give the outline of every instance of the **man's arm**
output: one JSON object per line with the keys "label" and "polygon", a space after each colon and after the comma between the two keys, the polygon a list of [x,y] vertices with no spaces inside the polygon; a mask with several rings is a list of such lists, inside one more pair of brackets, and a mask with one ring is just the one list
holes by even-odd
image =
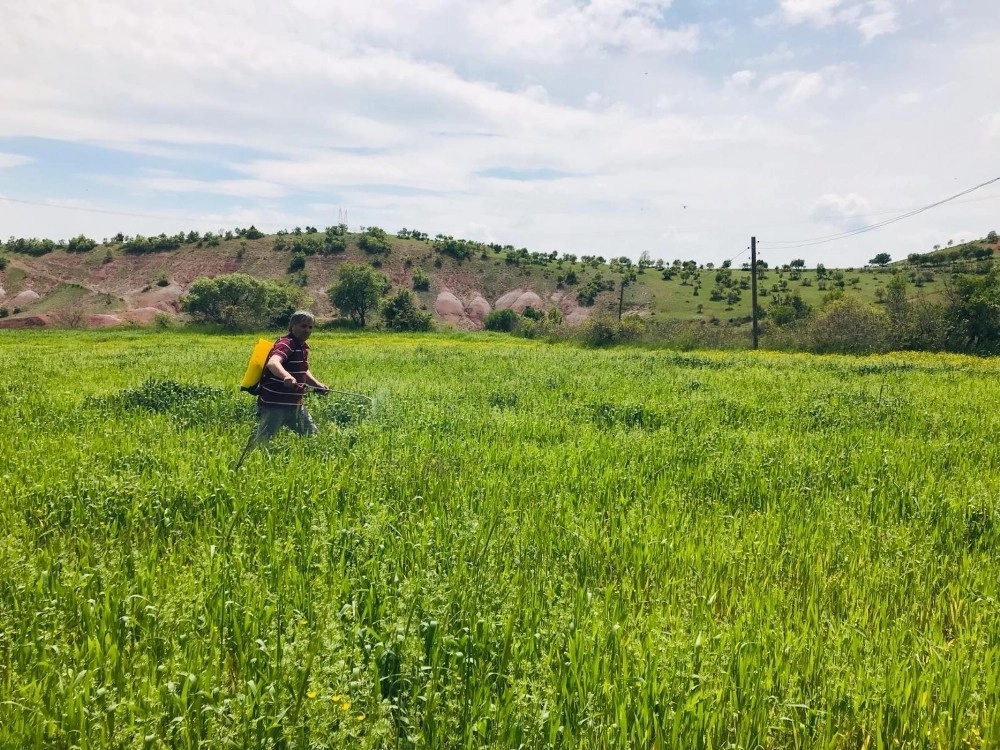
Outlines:
{"label": "man's arm", "polygon": [[313,386],[322,392],[325,393],[329,391],[328,387],[317,379],[311,372],[311,370],[307,370],[304,376],[305,382]]}
{"label": "man's arm", "polygon": [[295,378],[284,367],[280,354],[275,354],[270,357],[266,364],[268,371],[277,378],[281,379],[286,386],[294,386],[296,382]]}

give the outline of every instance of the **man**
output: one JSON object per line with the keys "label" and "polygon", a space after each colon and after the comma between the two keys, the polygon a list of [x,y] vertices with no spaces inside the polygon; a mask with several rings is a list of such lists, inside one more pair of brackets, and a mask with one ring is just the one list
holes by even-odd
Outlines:
{"label": "man", "polygon": [[257,403],[258,424],[257,431],[252,440],[254,444],[267,442],[284,426],[301,435],[317,433],[317,428],[303,402],[302,396],[306,385],[313,387],[323,394],[329,393],[328,387],[315,378],[308,367],[309,347],[306,342],[313,330],[315,319],[312,313],[302,310],[294,312],[289,321],[289,334],[278,339],[269,352],[259,387]]}

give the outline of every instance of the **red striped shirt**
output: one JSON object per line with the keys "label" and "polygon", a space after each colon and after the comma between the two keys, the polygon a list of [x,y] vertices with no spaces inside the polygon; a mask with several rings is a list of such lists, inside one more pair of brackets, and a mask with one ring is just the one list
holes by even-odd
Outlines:
{"label": "red striped shirt", "polygon": [[[309,348],[307,343],[299,341],[290,335],[279,338],[272,347],[267,357],[268,363],[274,355],[278,355],[285,370],[294,377],[297,383],[305,383],[305,374],[309,368],[308,362]],[[282,379],[275,377],[266,366],[265,368],[258,393],[258,405],[292,408],[302,404],[302,396],[300,392],[284,385]]]}

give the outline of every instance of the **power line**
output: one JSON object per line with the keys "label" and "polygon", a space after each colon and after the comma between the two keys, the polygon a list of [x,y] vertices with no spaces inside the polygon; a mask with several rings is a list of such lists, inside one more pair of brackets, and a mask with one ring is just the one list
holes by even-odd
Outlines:
{"label": "power line", "polygon": [[987,186],[1000,181],[1000,176],[992,179],[939,201],[907,212],[889,219],[856,229],[825,236],[800,240],[774,241],[767,242],[768,246],[781,246],[777,249],[789,250],[822,244],[864,233],[901,221],[947,203]]}
{"label": "power line", "polygon": [[207,221],[205,217],[198,218],[174,215],[161,215],[119,211],[88,207],[64,205],[12,198],[0,195],[0,201],[51,208],[109,215],[166,220],[178,220],[196,222],[202,222]]}

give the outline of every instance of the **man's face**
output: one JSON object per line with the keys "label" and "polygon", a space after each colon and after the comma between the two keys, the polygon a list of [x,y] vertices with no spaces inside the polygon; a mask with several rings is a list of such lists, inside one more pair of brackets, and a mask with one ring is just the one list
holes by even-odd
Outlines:
{"label": "man's face", "polygon": [[291,334],[296,338],[304,342],[310,335],[313,329],[313,322],[306,320],[293,323],[290,329]]}

